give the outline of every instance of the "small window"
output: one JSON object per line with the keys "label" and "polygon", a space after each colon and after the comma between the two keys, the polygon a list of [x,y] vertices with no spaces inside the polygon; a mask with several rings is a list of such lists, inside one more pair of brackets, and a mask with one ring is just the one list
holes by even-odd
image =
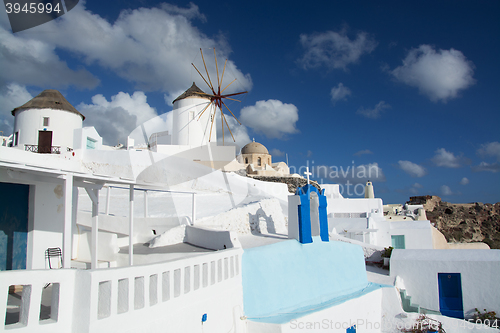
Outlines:
{"label": "small window", "polygon": [[260,166],[262,165],[261,158],[259,157],[257,161],[257,165]]}
{"label": "small window", "polygon": [[49,126],[49,117],[43,117],[43,124],[44,128],[45,126]]}
{"label": "small window", "polygon": [[87,137],[86,148],[87,149],[96,149],[96,144],[97,140],[95,140],[89,137]]}
{"label": "small window", "polygon": [[13,139],[14,143],[14,146],[17,146],[18,145],[19,137],[19,131],[18,131],[16,133],[15,131],[14,137],[14,141]]}
{"label": "small window", "polygon": [[248,164],[248,158],[245,158],[245,164]]}
{"label": "small window", "polygon": [[395,249],[405,249],[405,236],[403,235],[392,235],[391,238],[392,243],[392,247]]}

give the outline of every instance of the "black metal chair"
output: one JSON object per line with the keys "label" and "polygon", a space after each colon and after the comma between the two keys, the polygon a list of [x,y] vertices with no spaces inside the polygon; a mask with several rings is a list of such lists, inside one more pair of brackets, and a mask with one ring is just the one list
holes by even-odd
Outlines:
{"label": "black metal chair", "polygon": [[57,247],[58,248],[48,248],[45,252],[45,259],[48,260],[49,268],[50,269],[52,269],[52,265],[51,260],[53,258],[59,258],[59,267],[56,268],[62,268],[62,253],[61,248]]}
{"label": "black metal chair", "polygon": [[[59,267],[53,267],[56,268],[62,268],[62,253],[61,248],[57,247],[55,248],[48,248],[45,252],[45,258],[48,262],[49,269],[53,269],[51,261],[52,258],[59,258],[58,265],[59,263]],[[48,287],[51,283],[47,283],[44,287],[44,289]]]}

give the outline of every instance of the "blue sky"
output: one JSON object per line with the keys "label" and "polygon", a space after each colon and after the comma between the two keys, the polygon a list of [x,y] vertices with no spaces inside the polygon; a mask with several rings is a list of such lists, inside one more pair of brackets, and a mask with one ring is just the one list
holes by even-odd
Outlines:
{"label": "blue sky", "polygon": [[81,1],[74,9],[56,20],[13,35],[6,13],[0,14],[0,130],[11,134],[13,121],[10,111],[45,89],[56,88],[86,116],[85,126],[95,126],[107,144],[121,143],[135,127],[155,116],[172,111],[171,101],[196,81],[199,87],[209,91],[190,63],[202,67],[199,49],[203,49],[210,71],[214,75],[213,48],[216,48],[220,67],[228,59],[226,80],[238,79],[227,91],[249,90],[240,103],[228,104],[242,122],[242,127],[230,120],[239,146],[254,138],[268,147],[276,161],[287,157],[294,170],[307,165],[313,169],[315,179],[323,183],[343,183],[345,196],[357,197],[354,184],[374,181],[375,194],[387,203],[400,203],[415,195],[436,194],[451,202],[500,202],[499,63],[500,1],[421,1],[417,2],[385,1],[320,2],[220,1],[216,2],[98,1]]}

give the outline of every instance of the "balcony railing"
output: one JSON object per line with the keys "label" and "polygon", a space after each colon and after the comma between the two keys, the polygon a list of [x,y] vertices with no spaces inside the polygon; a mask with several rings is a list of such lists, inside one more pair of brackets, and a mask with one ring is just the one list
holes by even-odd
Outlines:
{"label": "balcony railing", "polygon": [[61,148],[61,146],[51,146],[49,150],[49,147],[42,147],[42,149],[40,149],[38,145],[33,145],[25,144],[25,151],[30,151],[36,153],[41,153],[56,154],[60,154]]}

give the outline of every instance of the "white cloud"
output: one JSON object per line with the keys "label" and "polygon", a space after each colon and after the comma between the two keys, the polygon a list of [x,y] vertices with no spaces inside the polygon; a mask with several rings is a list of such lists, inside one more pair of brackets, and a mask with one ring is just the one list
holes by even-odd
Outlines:
{"label": "white cloud", "polygon": [[240,121],[245,125],[251,128],[255,131],[263,134],[269,138],[276,138],[281,139],[285,137],[289,134],[294,134],[299,132],[296,127],[296,123],[299,119],[298,114],[298,109],[292,104],[287,104],[280,101],[271,99],[266,101],[259,101],[253,106],[248,106],[243,108],[240,113]]}
{"label": "white cloud", "polygon": [[391,108],[391,106],[390,105],[385,103],[385,101],[381,101],[372,109],[365,109],[362,107],[359,108],[356,113],[361,115],[367,118],[374,119],[375,119],[379,118],[384,110]]}
{"label": "white cloud", "polygon": [[3,131],[3,136],[10,136],[13,132],[13,124],[14,118],[11,113],[13,109],[20,106],[24,104],[34,97],[27,91],[25,86],[23,86],[13,83],[11,83],[4,87],[0,87],[0,131]]}
{"label": "white cloud", "polygon": [[[99,80],[86,70],[82,69],[74,70],[69,68],[66,62],[62,61],[57,55],[53,44],[41,41],[36,38],[31,38],[26,33],[14,34],[0,26],[0,66],[2,69],[0,72],[0,87],[12,82],[22,85],[32,85],[45,88],[53,87],[56,88],[65,87],[72,85],[83,88],[94,88],[99,84]],[[37,34],[36,37],[43,36]]]}
{"label": "white cloud", "polygon": [[441,195],[446,196],[453,195],[454,193],[450,188],[450,187],[446,185],[442,185],[440,188],[440,191]]}
{"label": "white cloud", "polygon": [[435,151],[435,156],[431,159],[437,166],[444,167],[453,168],[457,168],[461,166],[460,162],[461,158],[457,157],[451,152],[446,151],[443,147]]}
{"label": "white cloud", "polygon": [[403,61],[403,65],[396,68],[390,72],[396,79],[406,84],[419,89],[420,93],[425,95],[435,102],[440,101],[445,102],[449,99],[457,98],[459,91],[466,89],[475,83],[475,79],[473,78],[474,66],[460,51],[454,49],[446,50],[435,50],[429,45],[421,45],[419,48],[410,50],[407,56]]}
{"label": "white cloud", "polygon": [[346,166],[314,166],[310,169],[313,174],[312,177],[317,179],[320,178],[328,179],[337,183],[348,184],[364,184],[368,180],[376,182],[385,182],[386,178],[382,169],[378,165],[378,163],[369,163],[371,164],[359,165],[354,165],[354,164]]}
{"label": "white cloud", "polygon": [[417,164],[407,161],[400,160],[398,163],[400,168],[412,177],[421,177],[426,176],[427,172],[425,168]]}
{"label": "white cloud", "polygon": [[413,195],[417,195],[419,194],[419,190],[423,188],[423,186],[422,185],[418,183],[415,183],[409,187],[407,187],[400,189],[395,189],[396,192],[407,195],[409,194]]}
{"label": "white cloud", "polygon": [[500,142],[489,142],[491,143],[482,144],[480,148],[479,148],[477,152],[480,156],[484,157],[489,156],[493,156],[497,158],[500,162]]}
{"label": "white cloud", "polygon": [[278,149],[274,148],[272,149],[271,149],[270,153],[272,156],[276,156],[278,157],[286,155],[284,154],[286,153]]}
{"label": "white cloud", "polygon": [[81,103],[76,107],[82,114],[86,116],[85,126],[94,126],[98,132],[103,138],[104,143],[110,145],[115,145],[119,142],[124,144],[128,135],[133,130],[139,125],[152,118],[157,116],[156,110],[148,105],[146,95],[141,91],[136,91],[132,96],[127,93],[121,92],[114,96],[108,101],[103,95],[99,94],[92,97],[92,104]]}
{"label": "white cloud", "polygon": [[470,182],[468,178],[465,177],[464,176],[460,182],[461,185],[466,185],[470,183],[468,182]]}
{"label": "white cloud", "polygon": [[370,53],[376,48],[377,44],[367,33],[363,32],[358,33],[355,39],[351,40],[347,35],[345,30],[338,32],[329,31],[310,35],[304,34],[300,34],[300,42],[305,50],[305,55],[298,61],[304,69],[313,68],[324,66],[330,69],[341,69],[346,70],[349,64],[357,62],[362,55],[366,53]]}
{"label": "white cloud", "polygon": [[418,183],[414,183],[410,188],[409,191],[411,194],[416,195],[419,193],[419,189],[422,189],[423,187],[422,185]]}
{"label": "white cloud", "polygon": [[332,102],[334,103],[341,100],[347,100],[347,96],[351,95],[351,90],[343,85],[343,83],[339,83],[337,86],[332,88],[330,93]]}
{"label": "white cloud", "polygon": [[[58,50],[68,51],[86,65],[97,65],[114,72],[119,76],[136,84],[137,89],[146,90],[162,91],[172,95],[189,87],[194,78],[200,88],[207,90],[206,85],[191,65],[192,60],[199,69],[204,68],[199,51],[200,46],[204,51],[205,58],[209,72],[215,77],[215,66],[213,48],[217,48],[217,55],[220,71],[224,67],[224,59],[232,52],[221,34],[215,39],[206,36],[193,25],[192,20],[205,18],[196,5],[191,4],[186,8],[163,4],[155,8],[141,8],[133,10],[123,10],[115,22],[109,22],[104,18],[85,9],[84,3],[72,9],[71,15],[65,15],[38,28],[27,30],[19,34],[13,34],[1,29],[0,42],[3,46],[0,54],[1,78],[15,79],[24,84],[43,86],[64,85],[75,85],[81,87],[94,87],[99,81],[85,70],[72,70],[56,56]],[[227,61],[223,85],[226,85],[235,78],[238,80],[225,91],[251,90],[252,84],[250,75],[242,73],[232,61]]]}
{"label": "white cloud", "polygon": [[[232,116],[225,114],[225,117],[228,123],[234,137],[234,141],[230,134],[226,125],[224,125],[224,145],[235,145],[237,154],[241,148],[251,141],[249,137],[247,128],[243,125],[240,125]],[[216,120],[217,132],[218,136],[217,141],[222,145],[223,140],[222,129],[222,124],[220,120],[220,111],[218,111],[216,116]]]}
{"label": "white cloud", "polygon": [[500,171],[500,163],[488,163],[483,161],[478,165],[471,168],[473,172],[478,172],[487,171],[495,173]]}
{"label": "white cloud", "polygon": [[[154,117],[147,121],[143,123],[138,125],[128,136],[134,139],[134,145],[138,146],[147,144],[152,134],[157,133],[168,131],[171,136],[172,125],[173,119],[173,113],[174,112],[170,111],[165,113],[158,116]],[[164,139],[160,135],[159,142],[161,143],[165,143]]]}

